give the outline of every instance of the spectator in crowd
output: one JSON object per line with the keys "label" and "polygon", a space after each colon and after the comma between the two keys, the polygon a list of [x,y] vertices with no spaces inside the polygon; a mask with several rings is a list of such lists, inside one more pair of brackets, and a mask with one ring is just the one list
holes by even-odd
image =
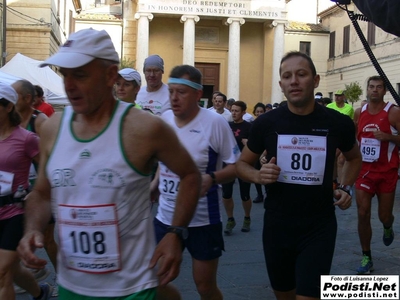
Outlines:
{"label": "spectator in crowd", "polygon": [[136,103],[137,95],[141,87],[141,77],[138,71],[134,69],[130,68],[125,68],[118,71],[118,77],[115,86],[115,91],[117,98],[128,103],[132,103],[134,107],[141,109],[141,106]]}
{"label": "spectator in crowd", "polygon": [[226,110],[227,108],[230,112],[232,104],[235,102],[235,99],[231,98],[229,98],[226,103]]}
{"label": "spectator in crowd", "polygon": [[316,99],[314,100],[322,99],[323,98],[323,94],[320,92],[318,92],[316,93],[314,98]]}
{"label": "spectator in crowd", "polygon": [[[229,123],[239,149],[241,152],[246,143],[250,132],[251,124],[243,119],[243,115],[245,114],[247,107],[246,103],[242,101],[235,101],[231,109],[233,121]],[[223,193],[223,200],[226,212],[228,218],[224,233],[228,235],[232,234],[232,230],[236,225],[236,221],[234,217],[234,202],[232,197],[234,180],[230,182],[222,185]],[[250,216],[252,205],[250,194],[250,183],[242,180],[238,178],[241,199],[244,212],[244,217],[241,232],[249,232],[251,225],[251,216]]]}
{"label": "spectator in crowd", "polygon": [[[331,103],[326,106],[328,108],[333,109],[343,114],[349,116],[353,121],[354,115],[354,111],[353,107],[349,104],[345,102],[345,97],[344,90],[337,90],[335,93],[335,101]],[[335,185],[343,183],[342,182],[342,171],[345,160],[345,158],[342,153],[338,150],[337,153],[337,166],[334,174],[338,176],[334,178],[334,183]]]}
{"label": "spectator in crowd", "polygon": [[35,90],[34,100],[33,103],[33,107],[37,110],[41,111],[42,112],[48,117],[49,117],[55,112],[53,107],[48,103],[44,100],[44,92],[42,88],[38,85],[36,85],[34,86]]}
{"label": "spectator in crowd", "polygon": [[324,103],[324,106],[326,106],[331,103],[332,103],[332,100],[331,99],[327,97],[323,97],[322,99]]}
{"label": "spectator in crowd", "polygon": [[219,93],[215,95],[215,100],[213,101],[214,105],[214,106],[208,109],[211,111],[213,111],[221,115],[229,122],[233,121],[232,120],[232,116],[230,111],[225,107],[226,105],[227,99],[226,95],[222,93]]}
{"label": "spectator in crowd", "polygon": [[151,55],[145,59],[144,64],[143,70],[147,86],[142,86],[137,94],[136,103],[143,108],[147,108],[151,110],[155,115],[160,115],[166,110],[170,109],[168,86],[162,82],[162,77],[164,73],[164,62],[162,58],[158,55]]}
{"label": "spectator in crowd", "polygon": [[337,90],[335,93],[335,101],[327,105],[327,107],[335,110],[350,117],[352,120],[354,117],[354,111],[353,107],[349,104],[345,102],[346,98],[345,97],[344,90]]}

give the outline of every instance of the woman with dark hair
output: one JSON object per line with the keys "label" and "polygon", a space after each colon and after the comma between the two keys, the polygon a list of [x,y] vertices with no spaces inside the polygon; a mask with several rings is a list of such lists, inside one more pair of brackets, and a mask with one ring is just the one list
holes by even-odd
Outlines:
{"label": "woman with dark hair", "polygon": [[253,113],[253,114],[256,118],[260,115],[265,113],[266,111],[266,107],[263,103],[259,102],[254,106]]}
{"label": "woman with dark hair", "polygon": [[51,295],[51,288],[48,284],[38,285],[33,276],[34,275],[21,265],[16,249],[23,234],[23,223],[24,213],[23,202],[26,195],[29,184],[28,180],[30,167],[32,160],[38,160],[39,152],[39,143],[37,135],[24,129],[20,125],[21,119],[19,115],[16,111],[15,105],[18,99],[18,94],[11,86],[0,83],[0,176],[2,180],[0,182],[0,258],[0,299],[15,299],[15,295],[13,282],[20,286],[37,299],[49,299]]}

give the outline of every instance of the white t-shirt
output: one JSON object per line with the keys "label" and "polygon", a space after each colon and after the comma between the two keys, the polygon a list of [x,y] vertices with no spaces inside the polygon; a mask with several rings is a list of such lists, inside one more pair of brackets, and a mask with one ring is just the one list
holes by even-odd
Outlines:
{"label": "white t-shirt", "polygon": [[[228,123],[219,115],[204,108],[201,108],[197,116],[188,124],[181,128],[177,127],[174,119],[174,115],[172,111],[165,112],[162,116],[163,120],[170,124],[177,134],[181,142],[191,155],[197,166],[201,174],[207,174],[222,169],[222,163],[231,164],[235,163],[239,157],[240,152]],[[159,163],[160,171],[159,192],[160,190],[159,206],[156,218],[163,223],[169,225],[171,224],[175,207],[177,193],[179,185],[179,177],[173,173],[163,164]],[[188,227],[195,227],[216,224],[221,222],[222,199],[219,185],[213,185],[204,197],[200,198],[193,219]]]}
{"label": "white t-shirt", "polygon": [[[221,114],[228,122],[232,122],[233,121],[231,113],[228,109],[224,108],[224,112]],[[207,110],[212,111],[219,114],[214,107],[207,108],[209,109]]]}
{"label": "white t-shirt", "polygon": [[143,108],[141,109],[147,108],[151,110],[155,115],[161,115],[165,111],[171,108],[169,98],[169,94],[168,85],[163,84],[160,89],[154,92],[148,92],[146,87],[141,87],[137,95],[136,102],[138,104]]}
{"label": "white t-shirt", "polygon": [[243,116],[243,120],[248,121],[246,122],[251,122],[255,120],[255,119],[250,113],[246,112]]}

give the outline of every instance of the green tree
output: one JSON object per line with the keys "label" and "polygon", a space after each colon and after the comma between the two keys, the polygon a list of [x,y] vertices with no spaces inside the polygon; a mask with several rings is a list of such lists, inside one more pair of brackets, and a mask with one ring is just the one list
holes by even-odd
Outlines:
{"label": "green tree", "polygon": [[120,62],[120,69],[129,68],[135,68],[135,60],[131,60],[128,56],[128,59],[127,57],[123,57]]}
{"label": "green tree", "polygon": [[361,99],[359,98],[362,94],[362,89],[359,83],[357,82],[351,82],[351,83],[347,85],[346,83],[345,88],[345,89],[344,93],[347,100],[352,103],[352,107],[353,106],[355,102],[356,102]]}

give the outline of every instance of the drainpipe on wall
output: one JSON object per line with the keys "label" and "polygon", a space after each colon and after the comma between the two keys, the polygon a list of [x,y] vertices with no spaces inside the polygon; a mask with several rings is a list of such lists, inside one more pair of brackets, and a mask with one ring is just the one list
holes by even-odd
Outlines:
{"label": "drainpipe on wall", "polygon": [[121,50],[121,54],[120,61],[122,62],[124,55],[124,37],[125,19],[124,12],[125,0],[121,1],[121,9],[122,19],[121,26],[122,24],[121,35],[121,46],[120,44]]}

